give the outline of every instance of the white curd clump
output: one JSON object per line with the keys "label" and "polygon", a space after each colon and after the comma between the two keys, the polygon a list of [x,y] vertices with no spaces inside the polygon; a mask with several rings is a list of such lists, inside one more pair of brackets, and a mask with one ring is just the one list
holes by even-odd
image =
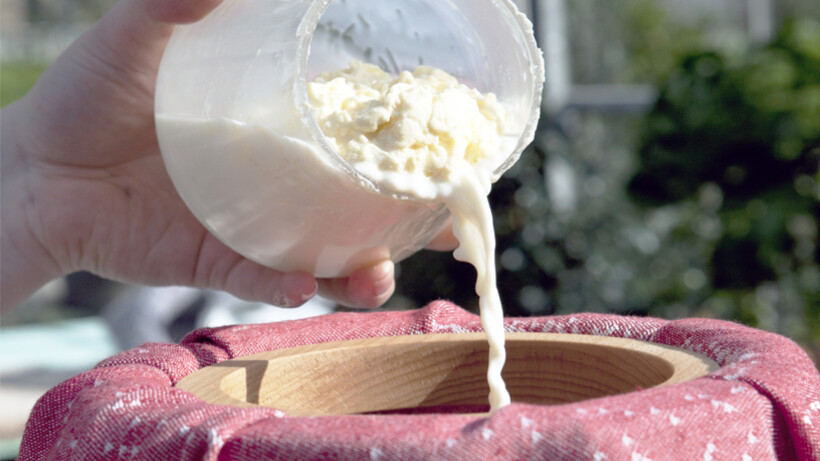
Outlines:
{"label": "white curd clump", "polygon": [[405,71],[395,77],[370,64],[353,61],[347,69],[323,73],[307,85],[313,114],[325,136],[341,157],[367,177],[398,193],[409,195],[420,200],[443,202],[453,215],[453,230],[460,243],[453,256],[473,265],[477,272],[476,291],[478,295],[482,325],[489,339],[490,355],[488,374],[490,408],[494,411],[510,403],[510,397],[501,375],[505,359],[503,312],[497,288],[495,264],[495,238],[492,217],[488,199],[494,170],[510,155],[518,137],[505,135],[505,110],[492,93],[483,94],[461,83],[454,77],[441,70],[428,66],[419,66],[413,73]]}
{"label": "white curd clump", "polygon": [[341,157],[371,179],[387,184],[393,190],[427,200],[440,198],[443,185],[452,182],[452,175],[467,169],[480,170],[489,174],[509,154],[508,147],[518,139],[504,135],[505,110],[492,93],[483,94],[459,82],[456,78],[441,70],[430,66],[419,66],[412,72],[406,71],[394,76],[371,64],[353,60],[347,69],[319,74],[307,87],[313,113],[322,131]]}

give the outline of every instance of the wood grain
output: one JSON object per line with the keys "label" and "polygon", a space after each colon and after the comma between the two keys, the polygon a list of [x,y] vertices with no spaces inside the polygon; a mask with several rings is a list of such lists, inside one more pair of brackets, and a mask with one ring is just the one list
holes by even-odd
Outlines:
{"label": "wood grain", "polygon": [[[265,352],[235,359],[204,368],[182,379],[177,385],[209,403],[242,406],[258,405],[278,408],[293,416],[303,416],[395,412],[485,412],[488,408],[487,398],[489,390],[486,380],[488,347],[484,333],[458,333],[384,337],[318,344]],[[547,405],[571,402],[683,382],[702,376],[718,369],[718,364],[704,356],[672,347],[630,339],[582,335],[541,333],[507,333],[507,361],[503,374],[513,401]]]}

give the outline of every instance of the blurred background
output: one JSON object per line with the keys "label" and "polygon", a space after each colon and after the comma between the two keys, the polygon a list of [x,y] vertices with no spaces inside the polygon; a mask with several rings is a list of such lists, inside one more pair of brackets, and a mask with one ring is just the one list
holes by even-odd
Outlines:
{"label": "blurred background", "polygon": [[[506,316],[552,315],[579,312],[606,312],[667,318],[706,317],[731,320],[787,336],[802,345],[817,364],[820,353],[820,248],[818,244],[820,189],[820,2],[787,0],[517,0],[518,6],[532,18],[547,64],[544,109],[536,139],[515,167],[495,185],[491,197],[498,243],[499,284]],[[320,298],[295,311],[242,302],[226,294],[180,288],[129,287],[80,272],[47,285],[23,306],[3,317],[0,329],[0,459],[13,459],[30,406],[45,390],[118,351],[148,341],[176,341],[197,326],[282,320],[343,310]],[[4,0],[0,9],[0,105],[5,106],[23,95],[56,56],[110,7],[114,0]],[[442,297],[477,312],[474,269],[445,254],[424,251],[398,265],[398,291],[383,309],[414,309]]]}

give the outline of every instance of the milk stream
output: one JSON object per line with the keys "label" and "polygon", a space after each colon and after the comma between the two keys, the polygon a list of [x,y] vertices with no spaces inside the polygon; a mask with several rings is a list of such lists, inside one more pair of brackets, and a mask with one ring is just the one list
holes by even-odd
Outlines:
{"label": "milk stream", "polygon": [[487,197],[489,186],[483,187],[477,176],[465,172],[454,177],[452,182],[453,188],[452,193],[443,199],[453,215],[453,231],[460,244],[454,253],[455,259],[472,264],[476,268],[477,276],[475,288],[479,298],[481,324],[489,340],[489,360],[487,376],[490,389],[489,398],[491,413],[509,404],[511,399],[501,374],[506,360],[505,335],[502,305],[497,287],[495,259],[495,237],[491,211]]}
{"label": "milk stream", "polygon": [[517,139],[504,133],[506,110],[491,92],[484,94],[459,82],[456,78],[439,69],[426,66],[392,75],[371,64],[353,61],[348,68],[319,75],[308,87],[313,113],[322,131],[339,154],[362,173],[390,189],[420,199],[444,203],[452,214],[454,233],[460,244],[453,256],[476,267],[477,274],[476,289],[479,299],[481,322],[489,341],[488,383],[491,413],[510,403],[510,397],[501,375],[506,357],[503,312],[496,281],[495,258],[495,236],[488,196],[491,186],[490,176],[499,159],[504,159]]}

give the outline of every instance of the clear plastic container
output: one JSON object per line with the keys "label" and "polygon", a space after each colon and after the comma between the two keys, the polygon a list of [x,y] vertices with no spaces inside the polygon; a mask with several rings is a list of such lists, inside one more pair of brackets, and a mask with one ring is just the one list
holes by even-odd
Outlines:
{"label": "clear plastic container", "polygon": [[283,271],[306,270],[320,277],[342,277],[357,268],[389,257],[397,262],[425,246],[447,221],[448,212],[441,204],[420,202],[396,194],[352,168],[330,146],[312,116],[305,86],[317,73],[345,68],[352,59],[374,63],[391,72],[414,69],[419,63],[439,67],[479,91],[495,93],[513,117],[508,127],[520,140],[494,171],[494,180],[510,167],[533,137],[538,118],[543,80],[543,63],[528,21],[509,0],[226,0],[200,23],[177,27],[167,47],[159,71],[156,94],[157,133],[166,167],[179,193],[196,217],[215,235],[234,250],[257,262]]}

